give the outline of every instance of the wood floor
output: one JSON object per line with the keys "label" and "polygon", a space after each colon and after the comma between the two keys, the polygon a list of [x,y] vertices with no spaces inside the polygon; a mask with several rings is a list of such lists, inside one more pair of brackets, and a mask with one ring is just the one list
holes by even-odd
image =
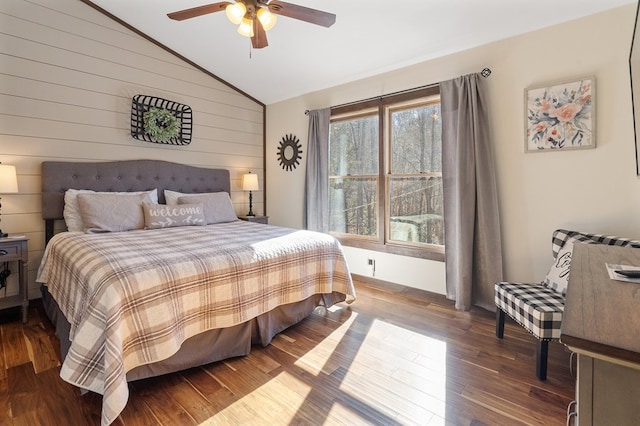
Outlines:
{"label": "wood floor", "polygon": [[[250,355],[130,384],[130,397],[127,407],[114,424],[135,425],[358,425],[363,424],[396,425],[507,425],[530,424],[565,425],[566,407],[574,393],[574,381],[569,374],[569,352],[559,343],[550,343],[548,379],[542,383],[535,378],[535,339],[515,323],[507,322],[503,341],[495,338],[494,315],[486,312],[457,312],[448,301],[416,291],[375,287],[356,282],[358,299],[352,306],[341,304],[330,309],[318,308],[311,317],[282,333],[266,348],[254,347]],[[4,316],[0,324],[0,425],[99,425],[101,396],[93,393],[81,395],[79,390],[59,378],[60,360],[53,330],[40,307],[32,307],[27,325],[22,324],[17,313]]]}

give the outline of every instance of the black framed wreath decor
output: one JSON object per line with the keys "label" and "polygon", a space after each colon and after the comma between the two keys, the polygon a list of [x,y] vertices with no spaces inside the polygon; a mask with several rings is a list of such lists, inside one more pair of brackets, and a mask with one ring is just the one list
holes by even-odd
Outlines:
{"label": "black framed wreath decor", "polygon": [[304,152],[301,150],[302,146],[298,138],[294,134],[290,134],[283,137],[279,144],[277,155],[281,167],[286,171],[290,171],[298,166],[299,161],[302,157],[300,153]]}
{"label": "black framed wreath decor", "polygon": [[187,145],[191,142],[192,124],[192,111],[190,107],[179,103],[156,97],[144,95],[137,95],[133,97],[131,117],[131,136],[137,139],[156,143],[178,145]]}
{"label": "black framed wreath decor", "polygon": [[144,113],[144,132],[152,138],[161,142],[166,142],[179,136],[181,123],[179,119],[167,109],[162,109],[153,107]]}

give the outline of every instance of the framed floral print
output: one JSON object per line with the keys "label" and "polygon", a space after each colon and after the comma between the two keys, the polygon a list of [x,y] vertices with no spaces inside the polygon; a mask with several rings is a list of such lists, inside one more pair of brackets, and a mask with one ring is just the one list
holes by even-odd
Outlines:
{"label": "framed floral print", "polygon": [[595,77],[586,77],[567,82],[551,83],[525,89],[525,152],[539,152],[594,148],[596,144],[595,119]]}

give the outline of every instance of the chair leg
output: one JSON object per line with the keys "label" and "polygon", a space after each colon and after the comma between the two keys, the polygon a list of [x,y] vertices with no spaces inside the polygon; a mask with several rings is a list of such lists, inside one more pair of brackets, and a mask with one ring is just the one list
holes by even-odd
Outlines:
{"label": "chair leg", "polygon": [[499,307],[496,312],[496,336],[501,339],[503,338],[504,333],[505,313]]}
{"label": "chair leg", "polygon": [[538,340],[537,342],[536,365],[536,375],[539,380],[546,380],[547,374],[548,345],[548,341]]}

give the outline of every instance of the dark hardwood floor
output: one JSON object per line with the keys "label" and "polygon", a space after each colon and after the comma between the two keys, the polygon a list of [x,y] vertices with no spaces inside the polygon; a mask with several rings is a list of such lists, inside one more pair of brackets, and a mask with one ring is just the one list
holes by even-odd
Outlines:
{"label": "dark hardwood floor", "polygon": [[[114,424],[133,425],[246,425],[355,425],[364,424],[471,425],[566,424],[566,406],[573,397],[575,383],[569,373],[569,352],[559,343],[550,343],[548,379],[543,383],[535,378],[535,339],[515,323],[507,322],[503,341],[495,337],[494,315],[484,311],[458,312],[443,298],[414,290],[371,286],[357,281],[358,299],[352,306],[341,304],[330,309],[319,308],[307,319],[282,333],[267,347],[254,347],[250,355],[130,384],[130,397],[127,407]],[[79,390],[60,379],[58,342],[42,308],[31,307],[28,324],[22,325],[18,313],[4,313],[0,325],[0,425],[98,425],[100,421],[101,396],[93,393],[81,395]]]}

